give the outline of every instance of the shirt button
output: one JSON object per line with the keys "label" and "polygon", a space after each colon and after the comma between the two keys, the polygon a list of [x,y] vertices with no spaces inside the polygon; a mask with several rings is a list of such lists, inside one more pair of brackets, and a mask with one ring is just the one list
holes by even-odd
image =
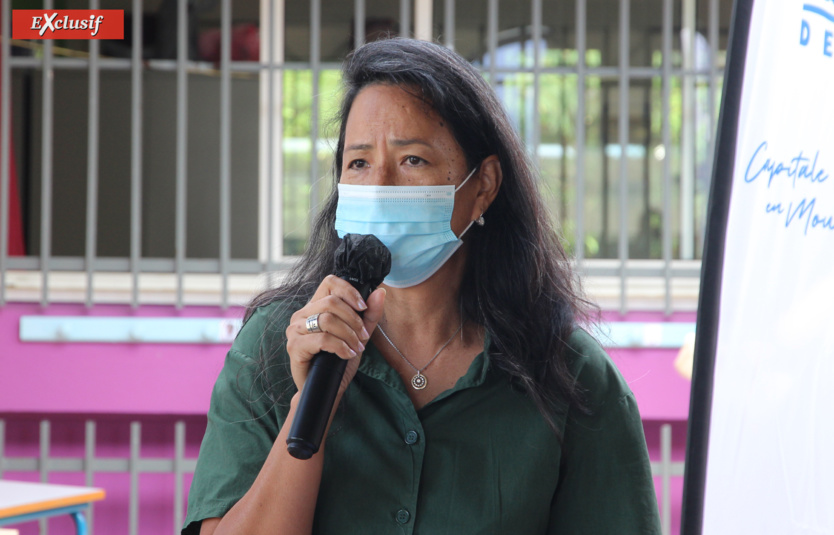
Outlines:
{"label": "shirt button", "polygon": [[409,521],[410,517],[410,513],[406,510],[402,509],[397,512],[396,517],[397,522],[401,524],[405,524]]}
{"label": "shirt button", "polygon": [[409,445],[414,445],[412,444],[418,443],[417,442],[419,438],[419,434],[414,430],[410,430],[406,433],[405,438],[405,443]]}

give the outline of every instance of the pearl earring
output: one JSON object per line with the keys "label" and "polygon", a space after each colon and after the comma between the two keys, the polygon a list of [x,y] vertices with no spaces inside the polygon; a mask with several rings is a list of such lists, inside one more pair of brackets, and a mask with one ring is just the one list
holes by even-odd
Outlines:
{"label": "pearl earring", "polygon": [[485,220],[482,214],[475,222],[478,226],[483,227],[485,224]]}

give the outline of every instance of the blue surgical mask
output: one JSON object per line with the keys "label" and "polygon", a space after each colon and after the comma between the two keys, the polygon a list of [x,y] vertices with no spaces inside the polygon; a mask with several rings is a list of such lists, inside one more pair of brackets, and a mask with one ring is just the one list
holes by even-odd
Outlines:
{"label": "blue surgical mask", "polygon": [[[338,184],[338,199],[335,228],[340,238],[349,233],[358,234],[373,234],[390,250],[392,257],[392,269],[383,282],[390,287],[403,288],[414,286],[426,280],[436,273],[464,242],[450,229],[456,191],[462,187],[474,173],[474,168],[457,189],[453,186],[374,186]],[[471,221],[460,237],[472,226]]]}

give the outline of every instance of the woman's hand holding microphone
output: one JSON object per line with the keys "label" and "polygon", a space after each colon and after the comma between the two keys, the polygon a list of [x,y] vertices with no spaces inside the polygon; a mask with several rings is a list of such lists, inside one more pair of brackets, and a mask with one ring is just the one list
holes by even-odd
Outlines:
{"label": "woman's hand holding microphone", "polygon": [[293,379],[300,392],[306,380],[312,358],[324,350],[348,361],[337,398],[340,399],[358,369],[360,358],[371,335],[382,317],[386,291],[380,288],[371,293],[366,302],[362,300],[359,291],[346,281],[334,275],[329,275],[322,282],[309,302],[293,314],[286,330],[288,351]]}

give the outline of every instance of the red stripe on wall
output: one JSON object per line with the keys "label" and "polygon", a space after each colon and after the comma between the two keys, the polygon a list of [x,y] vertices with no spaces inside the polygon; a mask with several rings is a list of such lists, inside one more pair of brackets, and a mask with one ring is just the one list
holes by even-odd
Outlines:
{"label": "red stripe on wall", "polygon": [[[13,142],[10,137],[9,144],[9,159],[8,163],[9,177],[9,189],[7,197],[8,201],[8,254],[14,256],[20,256],[25,255],[25,248],[23,236],[23,227],[18,185],[13,146]],[[11,133],[11,107],[3,115],[8,122]],[[2,13],[0,13],[0,22],[2,22]]]}

